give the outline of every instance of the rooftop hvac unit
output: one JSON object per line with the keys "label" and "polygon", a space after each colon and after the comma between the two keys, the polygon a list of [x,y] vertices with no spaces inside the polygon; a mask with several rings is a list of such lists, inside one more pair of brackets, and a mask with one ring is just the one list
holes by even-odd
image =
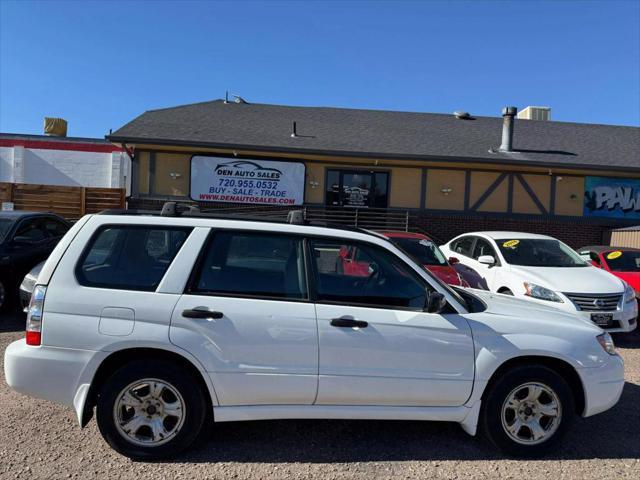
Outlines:
{"label": "rooftop hvac unit", "polygon": [[550,113],[551,109],[550,107],[536,106],[528,106],[517,114],[517,119],[538,120],[546,121],[550,120]]}
{"label": "rooftop hvac unit", "polygon": [[67,121],[61,118],[56,118],[44,117],[44,133],[47,135],[54,136],[67,137]]}

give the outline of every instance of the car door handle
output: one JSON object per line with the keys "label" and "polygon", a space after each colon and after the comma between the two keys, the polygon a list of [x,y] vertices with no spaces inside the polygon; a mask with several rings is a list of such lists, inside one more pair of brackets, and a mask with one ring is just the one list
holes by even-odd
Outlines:
{"label": "car door handle", "polygon": [[192,309],[186,309],[182,311],[182,316],[186,318],[203,319],[219,319],[223,318],[224,314],[222,312],[210,310],[208,307],[203,306],[199,306]]}
{"label": "car door handle", "polygon": [[364,328],[368,326],[368,322],[364,321],[347,318],[333,318],[330,323],[331,326],[349,328],[357,327],[358,328]]}

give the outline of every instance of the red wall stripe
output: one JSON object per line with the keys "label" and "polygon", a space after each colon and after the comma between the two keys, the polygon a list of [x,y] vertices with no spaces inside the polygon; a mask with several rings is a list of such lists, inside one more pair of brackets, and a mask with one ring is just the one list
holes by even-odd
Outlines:
{"label": "red wall stripe", "polygon": [[70,151],[81,151],[85,152],[104,153],[120,152],[123,148],[110,144],[99,144],[75,142],[55,141],[26,140],[18,139],[0,139],[0,147],[8,147],[21,146],[26,148],[37,149],[65,150]]}

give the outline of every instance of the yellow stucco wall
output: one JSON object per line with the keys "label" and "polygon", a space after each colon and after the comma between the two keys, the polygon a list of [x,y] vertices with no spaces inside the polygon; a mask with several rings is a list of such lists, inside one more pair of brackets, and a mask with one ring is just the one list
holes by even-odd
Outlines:
{"label": "yellow stucco wall", "polygon": [[584,198],[584,177],[572,177],[567,176],[563,177],[557,177],[556,183],[555,215],[561,215],[582,216],[583,212]]}
{"label": "yellow stucco wall", "polygon": [[[477,210],[483,212],[507,212],[508,202],[507,203],[508,183],[508,179],[504,178],[497,188],[477,207]],[[470,201],[469,205],[473,206],[487,190],[499,177],[501,173],[487,172],[471,172]]]}
{"label": "yellow stucco wall", "polygon": [[[325,185],[325,166],[320,164],[311,163],[307,163],[306,168],[305,203],[324,203]],[[317,182],[317,186],[313,187]]]}
{"label": "yellow stucco wall", "polygon": [[390,189],[389,206],[399,208],[419,208],[420,206],[422,183],[422,173],[420,169],[402,168],[395,168],[390,175]]}
{"label": "yellow stucco wall", "polygon": [[[513,191],[512,210],[514,213],[533,214],[540,214],[542,213],[526,190],[518,180],[514,176]],[[547,175],[539,175],[523,174],[523,178],[533,191],[540,202],[548,212],[549,211],[550,201],[551,177]]]}
{"label": "yellow stucco wall", "polygon": [[149,194],[149,176],[150,156],[149,152],[143,152],[145,151],[137,153],[137,160],[139,164],[138,173],[138,189],[139,193],[144,194]]}
{"label": "yellow stucco wall", "polygon": [[[465,184],[465,172],[460,170],[429,169],[427,173],[427,187],[425,204],[425,208],[440,210],[464,210]],[[448,194],[442,190],[451,190]]]}
{"label": "yellow stucco wall", "polygon": [[190,155],[186,154],[172,153],[161,153],[156,153],[155,174],[155,193],[159,195],[170,195],[174,196],[189,195],[189,188],[190,180],[189,176],[190,170]]}
{"label": "yellow stucco wall", "polygon": [[[464,204],[466,171],[461,167],[472,169],[471,178],[469,205],[473,205],[502,172],[519,172],[548,212],[550,208],[551,180],[548,169],[527,166],[435,161],[379,160],[368,158],[338,158],[326,156],[299,154],[276,154],[272,152],[253,152],[237,151],[238,155],[244,155],[257,157],[266,156],[304,162],[306,167],[305,190],[305,203],[323,204],[325,197],[325,179],[326,169],[360,169],[370,171],[385,171],[390,173],[389,196],[389,206],[399,208],[426,208],[432,210],[464,210]],[[156,162],[153,188],[149,190],[149,178],[150,154],[139,147],[137,157],[139,164],[137,184],[140,193],[147,194],[152,191],[159,195],[189,195],[189,160],[192,154],[211,154],[215,153],[233,156],[233,150],[207,149],[198,149],[176,146],[147,146],[155,151]],[[639,173],[597,172],[563,169],[553,169],[553,173],[562,179],[556,181],[555,215],[581,216],[583,211],[584,175],[591,175],[636,178],[640,177]],[[476,208],[480,212],[497,212],[506,213],[508,208],[508,178],[505,178],[496,190]],[[514,176],[513,185],[512,212],[518,214],[538,215],[540,211],[518,180]],[[422,167],[427,168],[427,185],[422,185]],[[426,186],[425,205],[420,205],[422,190]],[[443,188],[452,190],[446,195],[442,192]]]}

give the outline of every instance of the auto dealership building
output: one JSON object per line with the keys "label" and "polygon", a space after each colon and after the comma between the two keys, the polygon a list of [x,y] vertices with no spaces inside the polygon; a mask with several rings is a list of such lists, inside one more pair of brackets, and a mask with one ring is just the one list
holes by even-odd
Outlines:
{"label": "auto dealership building", "polygon": [[554,235],[575,247],[606,242],[611,229],[640,223],[640,128],[549,121],[547,108],[526,108],[526,119],[517,115],[513,107],[503,109],[503,117],[475,117],[460,111],[453,115],[315,107],[293,107],[218,100],[146,112],[106,137],[134,154],[129,208],[159,208],[165,200],[196,201],[203,207],[246,207],[258,211],[288,210],[299,206],[330,219],[374,215],[379,220],[405,218],[408,229],[423,230],[442,240],[472,230],[516,230]]}

